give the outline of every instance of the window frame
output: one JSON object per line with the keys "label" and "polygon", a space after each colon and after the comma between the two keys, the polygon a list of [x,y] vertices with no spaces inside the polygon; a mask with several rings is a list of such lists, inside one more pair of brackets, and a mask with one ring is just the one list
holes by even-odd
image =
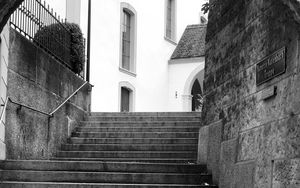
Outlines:
{"label": "window frame", "polygon": [[[121,2],[120,7],[120,49],[119,58],[120,56],[119,68],[120,72],[127,74],[131,76],[136,76],[136,49],[137,21],[137,13],[133,7],[128,3],[124,2]],[[129,69],[126,69],[123,65],[123,26],[124,16],[125,16],[124,12],[128,13],[130,16],[130,47],[129,51],[130,55],[129,62]]]}
{"label": "window frame", "polygon": [[[177,35],[177,0],[165,0],[165,19],[164,36],[165,40],[166,40],[171,43],[176,45]],[[171,7],[171,15],[171,19],[170,28],[168,28],[169,24],[168,19],[169,21],[169,7]],[[171,30],[171,36],[168,36],[168,33],[169,29]],[[170,6],[169,6],[169,2],[172,2]]]}

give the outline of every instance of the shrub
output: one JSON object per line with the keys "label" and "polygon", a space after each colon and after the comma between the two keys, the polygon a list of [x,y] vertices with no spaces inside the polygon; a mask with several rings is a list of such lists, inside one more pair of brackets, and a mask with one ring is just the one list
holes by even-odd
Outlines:
{"label": "shrub", "polygon": [[84,55],[85,55],[84,50],[85,50],[84,46],[84,42],[83,35],[80,28],[77,24],[71,23],[56,23],[58,24],[53,24],[43,27],[36,33],[34,37],[34,41],[36,42],[65,63],[76,73],[79,74],[83,70],[85,58]]}

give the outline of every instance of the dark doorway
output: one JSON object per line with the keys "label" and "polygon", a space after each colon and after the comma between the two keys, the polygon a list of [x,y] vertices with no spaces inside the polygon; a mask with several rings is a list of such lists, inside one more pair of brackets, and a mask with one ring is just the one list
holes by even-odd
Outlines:
{"label": "dark doorway", "polygon": [[199,79],[196,79],[192,87],[191,96],[192,94],[192,111],[201,111],[202,105],[202,92],[200,84],[198,80]]}
{"label": "dark doorway", "polygon": [[128,89],[124,87],[121,87],[121,112],[129,112],[130,110],[130,92],[132,92]]}

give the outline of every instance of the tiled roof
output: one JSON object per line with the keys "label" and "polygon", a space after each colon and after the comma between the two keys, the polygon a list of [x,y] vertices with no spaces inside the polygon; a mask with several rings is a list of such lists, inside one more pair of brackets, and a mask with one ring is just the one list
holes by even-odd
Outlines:
{"label": "tiled roof", "polygon": [[205,44],[206,28],[206,24],[200,24],[198,25],[189,25],[185,30],[178,44],[171,57],[171,59],[191,58],[196,57],[200,57],[205,55]]}

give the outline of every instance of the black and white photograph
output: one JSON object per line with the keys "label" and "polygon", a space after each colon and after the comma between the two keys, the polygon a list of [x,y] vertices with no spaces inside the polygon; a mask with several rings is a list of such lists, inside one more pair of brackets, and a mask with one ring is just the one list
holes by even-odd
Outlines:
{"label": "black and white photograph", "polygon": [[0,0],[0,188],[300,188],[300,0],[86,0]]}

